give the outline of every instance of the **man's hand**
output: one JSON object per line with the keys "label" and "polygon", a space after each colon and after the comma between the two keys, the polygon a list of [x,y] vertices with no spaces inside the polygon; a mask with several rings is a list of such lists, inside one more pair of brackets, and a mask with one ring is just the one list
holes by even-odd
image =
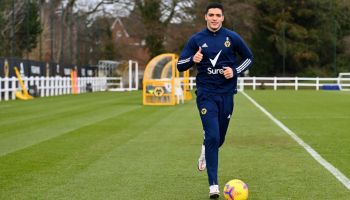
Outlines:
{"label": "man's hand", "polygon": [[193,57],[193,62],[198,63],[202,60],[203,56],[203,54],[201,52],[202,48],[200,46],[198,50],[196,53]]}
{"label": "man's hand", "polygon": [[234,74],[234,73],[231,67],[223,67],[224,71],[224,75],[226,79],[228,79],[233,78]]}

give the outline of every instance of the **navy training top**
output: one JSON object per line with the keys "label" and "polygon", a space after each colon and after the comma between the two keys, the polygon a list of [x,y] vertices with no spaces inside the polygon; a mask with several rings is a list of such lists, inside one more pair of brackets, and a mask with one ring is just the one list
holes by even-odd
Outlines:
{"label": "navy training top", "polygon": [[[250,50],[241,37],[235,32],[225,28],[221,27],[218,31],[214,32],[211,31],[207,28],[195,34],[191,37],[180,55],[177,65],[179,72],[184,71],[190,68],[195,64],[193,61],[193,57],[200,47],[202,48],[201,53],[203,54],[203,58],[200,62],[196,64],[198,72],[196,79],[197,92],[200,93],[228,95],[237,93],[237,79],[239,74],[240,74],[250,67],[253,61],[253,56]],[[230,79],[226,79],[223,74],[225,65],[232,68],[234,73],[234,77]],[[237,58],[238,54],[241,59]]]}

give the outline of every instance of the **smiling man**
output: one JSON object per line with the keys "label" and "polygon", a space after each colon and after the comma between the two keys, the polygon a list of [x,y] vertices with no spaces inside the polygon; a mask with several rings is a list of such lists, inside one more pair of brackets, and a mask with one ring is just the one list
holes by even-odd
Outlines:
{"label": "smiling man", "polygon": [[251,66],[253,59],[252,53],[243,40],[238,34],[221,26],[224,20],[224,10],[222,4],[218,3],[209,3],[206,8],[205,17],[207,24],[207,28],[193,35],[188,42],[182,52],[177,64],[178,71],[184,71],[196,64],[198,72],[196,77],[197,97],[197,106],[202,123],[204,134],[204,141],[202,145],[201,152],[198,162],[198,170],[201,171],[207,170],[209,185],[209,198],[218,198],[220,194],[218,183],[218,154],[220,146],[224,143],[227,130],[234,106],[234,96],[237,92],[237,80],[238,76]]}

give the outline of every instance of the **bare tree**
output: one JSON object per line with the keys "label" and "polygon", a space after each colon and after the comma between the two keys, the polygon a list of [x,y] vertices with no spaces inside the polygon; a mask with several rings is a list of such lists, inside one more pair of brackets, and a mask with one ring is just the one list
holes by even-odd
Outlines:
{"label": "bare tree", "polygon": [[146,40],[146,45],[150,53],[150,56],[153,57],[161,53],[164,53],[165,49],[165,44],[167,29],[175,16],[179,17],[181,15],[176,15],[176,9],[181,7],[187,3],[184,3],[190,1],[181,0],[162,0],[135,0],[137,11],[139,12],[142,21],[144,25],[145,31],[143,31],[145,40]]}
{"label": "bare tree", "polygon": [[8,56],[11,55],[13,56],[18,53],[16,49],[17,49],[14,43],[15,43],[15,35],[19,30],[20,29],[25,17],[24,10],[25,4],[24,0],[19,2],[3,2],[1,3],[0,12],[2,16],[3,20],[1,20],[0,29],[0,45],[2,53],[0,53]]}
{"label": "bare tree", "polygon": [[87,30],[90,30],[94,28],[92,25],[96,19],[101,17],[112,18],[115,13],[115,9],[111,10],[106,9],[106,7],[116,6],[120,9],[129,9],[131,2],[123,0],[102,0],[93,2],[86,0],[87,1],[67,0],[52,0],[48,1],[41,1],[41,17],[43,29],[40,41],[42,42],[33,54],[31,55],[41,59],[42,51],[44,52],[44,59],[47,61],[53,61],[67,63],[80,63],[81,59],[80,53],[84,53],[90,49],[99,49],[91,47],[95,45],[94,40]]}

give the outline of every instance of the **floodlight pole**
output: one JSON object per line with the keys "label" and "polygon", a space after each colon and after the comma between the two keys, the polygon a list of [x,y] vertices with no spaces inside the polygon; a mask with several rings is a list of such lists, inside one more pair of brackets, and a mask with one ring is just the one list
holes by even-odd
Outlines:
{"label": "floodlight pole", "polygon": [[335,75],[337,75],[337,60],[336,56],[337,58],[337,52],[336,54],[337,48],[337,34],[336,25],[336,21],[335,17],[334,12],[333,0],[330,1],[331,5],[332,18],[333,26],[333,46],[334,44],[333,53],[333,67]]}
{"label": "floodlight pole", "polygon": [[61,40],[60,55],[60,63],[63,63],[64,61],[64,50],[63,52],[64,47],[63,49],[64,43],[64,23],[63,25],[64,17],[64,8],[62,3],[61,8]]}
{"label": "floodlight pole", "polygon": [[13,57],[15,53],[15,0],[12,0],[12,23],[11,38],[11,57]]}
{"label": "floodlight pole", "polygon": [[54,38],[53,30],[54,26],[53,24],[54,18],[54,7],[53,5],[55,4],[51,3],[50,2],[51,7],[50,5],[50,44],[51,42],[50,47],[50,62],[53,62],[53,54]]}
{"label": "floodlight pole", "polygon": [[25,13],[26,33],[26,38],[25,43],[26,49],[25,47],[26,54],[26,58],[28,61],[29,57],[29,36],[30,38],[29,33],[29,14],[30,16],[29,9],[29,0],[26,0],[25,3],[26,12]]}
{"label": "floodlight pole", "polygon": [[286,49],[285,36],[286,26],[285,21],[283,21],[283,26],[282,24],[283,28],[283,31],[282,29],[283,35],[283,76],[285,76],[285,65]]}
{"label": "floodlight pole", "polygon": [[[40,31],[39,40],[39,60],[42,61],[42,32],[44,31]],[[42,15],[43,11],[42,10],[43,8],[42,3],[44,2],[40,1],[39,4],[39,9],[40,7],[39,13],[39,17],[40,25],[42,28],[43,24],[42,19]]]}
{"label": "floodlight pole", "polygon": [[80,55],[80,45],[79,41],[80,33],[80,18],[78,13],[76,16],[76,30],[77,28],[76,35],[76,62],[79,66],[81,64]]}

